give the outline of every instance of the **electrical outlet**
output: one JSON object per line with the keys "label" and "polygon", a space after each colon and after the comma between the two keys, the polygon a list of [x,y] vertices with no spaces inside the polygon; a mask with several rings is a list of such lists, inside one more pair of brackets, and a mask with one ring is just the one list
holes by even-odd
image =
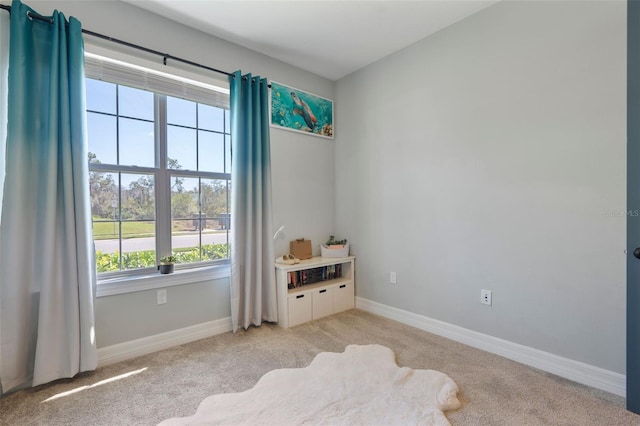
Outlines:
{"label": "electrical outlet", "polygon": [[158,305],[167,303],[167,291],[166,289],[162,289],[157,291],[157,303]]}
{"label": "electrical outlet", "polygon": [[397,282],[396,276],[396,272],[390,272],[390,276],[389,281],[391,284],[396,284]]}
{"label": "electrical outlet", "polygon": [[481,303],[484,304],[488,305],[492,305],[492,292],[489,290],[482,289],[481,292]]}

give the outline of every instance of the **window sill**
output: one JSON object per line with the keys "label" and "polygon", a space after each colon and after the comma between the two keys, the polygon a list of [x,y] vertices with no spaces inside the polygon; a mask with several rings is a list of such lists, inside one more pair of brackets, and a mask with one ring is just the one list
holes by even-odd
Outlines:
{"label": "window sill", "polygon": [[181,285],[230,277],[230,264],[190,269],[182,269],[170,274],[154,273],[147,275],[113,278],[104,280],[98,280],[96,297],[102,297],[135,292],[160,288]]}

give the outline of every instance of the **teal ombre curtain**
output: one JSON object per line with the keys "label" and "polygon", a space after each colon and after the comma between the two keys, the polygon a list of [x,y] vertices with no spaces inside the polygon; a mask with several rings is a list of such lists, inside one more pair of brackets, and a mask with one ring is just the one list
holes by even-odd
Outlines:
{"label": "teal ombre curtain", "polygon": [[[6,133],[8,104],[7,106],[8,78],[9,48],[9,40],[10,16],[7,11],[0,11],[0,207],[2,204],[4,183],[5,169]],[[1,328],[1,314],[0,317],[0,344],[2,341]],[[0,365],[2,365],[2,352],[0,349]],[[2,305],[2,296],[0,291],[0,310]],[[2,389],[0,385],[0,396],[2,393]],[[2,254],[0,250],[0,258]]]}
{"label": "teal ombre curtain", "polygon": [[18,0],[13,0],[11,12],[8,103],[9,107],[6,146],[6,171],[0,230],[0,301],[1,350],[0,379],[3,392],[30,385],[37,385],[95,368],[98,361],[94,335],[93,295],[95,282],[89,197],[84,85],[83,43],[80,22],[72,17],[67,23],[63,14],[56,11],[51,18],[52,23],[30,19],[26,13],[37,14]]}
{"label": "teal ombre curtain", "polygon": [[10,20],[10,14],[6,11],[0,11],[0,206],[2,202],[4,182],[5,166],[5,159],[7,115],[8,69],[9,58]]}
{"label": "teal ombre curtain", "polygon": [[268,84],[266,80],[248,75],[242,76],[239,70],[229,76],[232,142],[232,170],[231,215],[232,232],[231,245],[231,308],[233,329],[234,333],[240,327],[247,328],[251,325],[259,325],[264,321],[277,321],[277,306],[274,263],[271,187],[270,149],[268,116]]}

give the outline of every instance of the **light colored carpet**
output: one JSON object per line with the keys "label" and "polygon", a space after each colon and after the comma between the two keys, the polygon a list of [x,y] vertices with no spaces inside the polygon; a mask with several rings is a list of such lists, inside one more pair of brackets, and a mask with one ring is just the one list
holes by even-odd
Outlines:
{"label": "light colored carpet", "polygon": [[240,393],[218,394],[206,398],[193,416],[166,420],[160,426],[175,426],[201,424],[242,425],[250,426],[257,425],[358,425],[391,424],[437,426],[451,426],[442,412],[460,407],[457,397],[458,387],[446,374],[432,370],[416,370],[406,367],[398,368],[393,351],[381,345],[371,344],[367,345],[349,345],[343,353],[324,352],[317,355],[308,367],[280,369],[273,370],[264,375],[252,389]]}
{"label": "light colored carpet", "polygon": [[[350,344],[380,344],[394,351],[398,365],[418,369],[431,369],[441,371],[453,379],[460,387],[461,408],[446,414],[452,425],[578,425],[582,426],[625,425],[640,425],[640,417],[625,410],[623,398],[580,385],[491,354],[358,310],[351,310],[289,329],[268,325],[235,334],[228,333],[105,367],[77,378],[14,393],[0,399],[0,425],[155,425],[165,419],[193,415],[202,400],[213,394],[239,392],[252,388],[264,374],[274,369],[304,367],[320,352],[341,352]],[[56,399],[49,399],[64,392],[84,389]],[[111,382],[104,381],[128,373],[137,373]]]}

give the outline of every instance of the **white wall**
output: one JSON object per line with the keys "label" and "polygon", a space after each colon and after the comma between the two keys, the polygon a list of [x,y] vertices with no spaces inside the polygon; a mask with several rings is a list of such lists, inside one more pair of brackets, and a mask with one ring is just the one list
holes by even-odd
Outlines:
{"label": "white wall", "polygon": [[[625,233],[626,175],[626,2],[502,2],[339,81],[336,88],[336,233],[349,239],[357,259],[357,296],[624,374],[625,370]],[[493,290],[493,306],[480,305],[480,289]],[[398,285],[389,284],[389,271],[397,271]]]}
{"label": "white wall", "polygon": [[[241,69],[243,73],[258,75],[329,98],[333,98],[334,83],[311,73],[298,69],[256,52],[205,34],[119,1],[29,1],[28,4],[41,14],[50,14],[55,7],[67,16],[74,16],[82,22],[83,28],[230,72]],[[318,244],[334,231],[334,144],[323,139],[275,129],[271,133],[273,178],[274,230],[281,225],[287,226],[276,243],[276,256],[288,253],[289,240],[304,237]],[[155,290],[98,298],[96,308],[96,330],[98,346],[103,347],[230,316],[228,279],[224,279],[168,288],[168,304],[157,306]],[[137,55],[144,55],[137,50],[127,50]],[[161,58],[149,56],[160,62]],[[198,71],[187,66],[187,70]]]}

